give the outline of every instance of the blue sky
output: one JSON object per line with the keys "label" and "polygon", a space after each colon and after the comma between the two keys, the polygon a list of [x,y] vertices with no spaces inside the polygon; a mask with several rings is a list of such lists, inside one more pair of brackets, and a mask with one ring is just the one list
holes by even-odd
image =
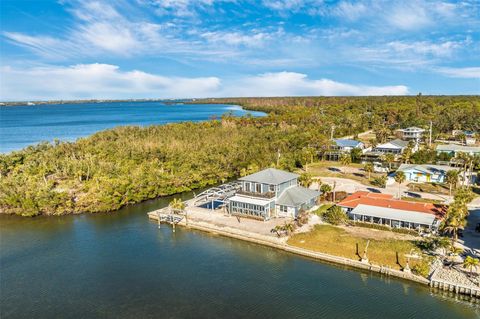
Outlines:
{"label": "blue sky", "polygon": [[237,0],[192,0],[42,1],[2,0],[0,13],[1,27],[1,59],[0,100],[15,100],[97,98],[164,98],[238,96],[332,95],[447,94],[480,94],[480,0],[450,1],[407,0],[399,1],[374,0],[358,1],[286,0],[245,1]]}

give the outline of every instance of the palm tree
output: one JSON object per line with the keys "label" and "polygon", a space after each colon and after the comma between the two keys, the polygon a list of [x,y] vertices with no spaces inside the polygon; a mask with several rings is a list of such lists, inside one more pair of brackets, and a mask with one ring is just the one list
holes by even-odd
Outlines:
{"label": "palm tree", "polygon": [[452,241],[455,242],[458,240],[458,233],[462,228],[463,230],[463,226],[458,216],[451,216],[445,223],[443,229],[443,231],[452,235]]}
{"label": "palm tree", "polygon": [[470,275],[471,276],[474,268],[476,269],[480,262],[478,258],[474,258],[470,256],[467,256],[464,261],[463,266],[463,268],[469,269]]}
{"label": "palm tree", "polygon": [[322,184],[319,189],[322,194],[322,198],[324,199],[328,198],[326,196],[326,194],[332,191],[332,187],[328,184],[324,183],[326,184]]}
{"label": "palm tree", "polygon": [[282,226],[282,229],[287,233],[285,234],[290,235],[295,229],[295,225],[292,223],[288,223],[284,222],[286,223]]}
{"label": "palm tree", "polygon": [[454,202],[459,204],[466,205],[474,199],[475,195],[472,191],[470,187],[466,186],[462,186],[456,190],[454,197]]}
{"label": "palm tree", "polygon": [[459,172],[456,170],[451,170],[446,173],[446,177],[445,180],[446,182],[449,186],[449,194],[451,197],[452,187],[456,186],[458,182]]}
{"label": "palm tree", "polygon": [[373,164],[371,162],[364,164],[364,171],[368,173],[368,178],[370,181],[371,173],[373,172],[374,168]]}
{"label": "palm tree", "polygon": [[446,237],[439,237],[436,242],[436,246],[439,248],[442,248],[444,252],[444,256],[446,253],[447,248],[450,246],[450,240]]}
{"label": "palm tree", "polygon": [[280,225],[276,225],[275,227],[271,229],[271,233],[275,233],[279,238],[281,235],[281,231],[283,231],[283,227]]}
{"label": "palm tree", "polygon": [[169,203],[169,207],[173,209],[174,210],[183,211],[181,210],[185,209],[185,203],[179,198],[175,198]]}
{"label": "palm tree", "polygon": [[402,183],[405,182],[406,178],[405,173],[402,171],[397,171],[394,178],[395,180],[398,184],[398,196],[399,200],[401,198],[400,193],[400,188]]}
{"label": "palm tree", "polygon": [[395,157],[392,153],[388,153],[384,155],[384,161],[388,163],[389,170],[391,170],[391,164],[395,161]]}
{"label": "palm tree", "polygon": [[463,166],[463,185],[465,185],[466,181],[466,175],[468,168],[472,166],[473,161],[473,157],[469,154],[464,152],[459,152],[458,154],[457,152],[456,158],[462,162]]}
{"label": "palm tree", "polygon": [[301,186],[308,188],[310,187],[313,182],[313,176],[309,173],[305,173],[307,172],[303,173],[299,176],[298,180]]}
{"label": "palm tree", "polygon": [[350,152],[350,157],[351,155],[352,162],[358,163],[360,159],[362,154],[362,150],[359,148],[353,148]]}
{"label": "palm tree", "polygon": [[185,213],[186,224],[188,225],[188,218],[187,214],[185,210],[186,205],[185,204],[180,198],[174,198],[169,204],[169,206],[175,214],[176,213]]}
{"label": "palm tree", "polygon": [[[350,154],[343,154],[340,159],[342,165],[345,166],[349,166],[347,165],[351,164],[351,158]],[[346,174],[346,168],[344,171],[344,174]]]}
{"label": "palm tree", "polygon": [[402,155],[402,159],[403,163],[408,164],[411,158],[412,154],[412,148],[408,147],[404,150],[404,151]]}

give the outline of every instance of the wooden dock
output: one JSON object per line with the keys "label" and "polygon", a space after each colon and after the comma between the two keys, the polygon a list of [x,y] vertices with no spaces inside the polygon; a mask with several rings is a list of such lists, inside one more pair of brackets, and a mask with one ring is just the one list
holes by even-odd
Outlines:
{"label": "wooden dock", "polygon": [[161,228],[161,224],[164,223],[172,225],[173,232],[175,232],[175,228],[177,224],[181,222],[184,218],[184,215],[182,215],[172,212],[172,210],[167,207],[165,208],[159,209],[148,213],[149,218],[152,219],[157,220],[158,224],[158,228]]}

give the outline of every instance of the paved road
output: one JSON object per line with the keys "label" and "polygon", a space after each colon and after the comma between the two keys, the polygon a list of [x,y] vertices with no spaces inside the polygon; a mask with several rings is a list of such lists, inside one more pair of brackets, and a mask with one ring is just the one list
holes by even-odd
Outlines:
{"label": "paved road", "polygon": [[463,232],[463,238],[460,238],[459,242],[468,250],[469,250],[478,257],[480,257],[480,233],[475,231],[476,226],[480,221],[480,206],[479,208],[470,210],[470,214],[467,220],[467,224]]}

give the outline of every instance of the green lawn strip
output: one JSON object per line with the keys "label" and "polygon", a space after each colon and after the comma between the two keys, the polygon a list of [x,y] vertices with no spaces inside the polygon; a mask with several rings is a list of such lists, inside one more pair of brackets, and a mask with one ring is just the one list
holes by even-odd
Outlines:
{"label": "green lawn strip", "polygon": [[[295,234],[288,240],[288,244],[310,250],[348,258],[356,260],[360,260],[365,248],[367,242],[366,238],[355,236],[338,227],[327,225],[316,225],[312,231],[305,233]],[[406,259],[404,255],[409,254],[412,249],[418,250],[413,242],[405,240],[398,240],[392,239],[378,240],[370,239],[367,255],[371,263],[379,265],[385,265],[395,269],[402,269],[405,265]],[[410,263],[411,268],[417,262],[413,260]],[[398,254],[398,264],[397,261],[397,252]]]}

